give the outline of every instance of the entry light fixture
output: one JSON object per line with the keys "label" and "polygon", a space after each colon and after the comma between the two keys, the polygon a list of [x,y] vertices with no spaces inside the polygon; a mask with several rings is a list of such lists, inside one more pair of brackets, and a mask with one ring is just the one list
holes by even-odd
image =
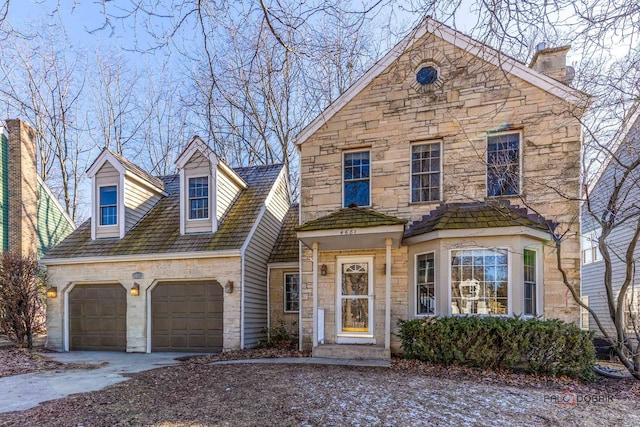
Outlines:
{"label": "entry light fixture", "polygon": [[325,264],[324,263],[321,267],[320,272],[322,276],[326,276],[327,274],[327,265]]}
{"label": "entry light fixture", "polygon": [[225,293],[231,293],[233,292],[234,282],[230,280],[225,284],[224,289]]}
{"label": "entry light fixture", "polygon": [[46,296],[49,298],[56,298],[57,296],[57,287],[49,287],[46,292]]}
{"label": "entry light fixture", "polygon": [[131,288],[130,292],[132,296],[139,296],[140,288],[140,287],[139,283],[135,282]]}

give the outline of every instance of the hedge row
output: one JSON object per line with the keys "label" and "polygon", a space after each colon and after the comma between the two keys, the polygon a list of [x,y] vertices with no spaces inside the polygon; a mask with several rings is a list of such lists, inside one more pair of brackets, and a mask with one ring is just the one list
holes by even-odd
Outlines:
{"label": "hedge row", "polygon": [[400,335],[405,357],[446,365],[459,365],[489,369],[502,368],[550,376],[563,375],[574,377],[591,378],[593,374],[592,368],[595,362],[595,352],[592,340],[592,333],[583,331],[574,325],[557,320],[545,320],[490,317],[457,316],[404,321],[399,319]]}

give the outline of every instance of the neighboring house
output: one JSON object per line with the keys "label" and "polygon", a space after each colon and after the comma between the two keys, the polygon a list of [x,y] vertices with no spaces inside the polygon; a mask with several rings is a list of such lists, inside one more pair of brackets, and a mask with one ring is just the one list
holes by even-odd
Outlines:
{"label": "neighboring house", "polygon": [[300,317],[301,346],[312,349],[315,356],[340,357],[387,357],[401,348],[395,332],[397,319],[466,314],[555,318],[579,322],[579,306],[569,299],[558,268],[550,230],[563,233],[562,264],[572,285],[579,288],[579,209],[581,130],[579,118],[589,98],[570,86],[565,57],[569,47],[538,50],[530,68],[428,17],[298,135],[296,142],[300,152],[300,226],[296,228],[301,245],[300,274]]}
{"label": "neighboring house", "polygon": [[20,120],[6,120],[6,127],[0,127],[0,205],[0,250],[41,257],[75,229],[75,225],[50,190],[37,173],[36,156],[35,131],[27,124]]}
{"label": "neighboring house", "polygon": [[[588,188],[588,203],[584,203],[582,209],[582,261],[581,288],[583,302],[595,311],[603,325],[615,338],[615,334],[606,296],[605,279],[605,264],[598,245],[598,240],[603,231],[598,220],[606,219],[612,221],[613,226],[605,241],[611,263],[611,279],[613,295],[616,302],[622,285],[627,275],[627,267],[630,266],[629,275],[631,281],[624,303],[624,318],[627,329],[631,336],[635,336],[632,324],[634,318],[637,327],[640,317],[640,284],[636,283],[640,276],[637,268],[640,255],[640,246],[636,246],[628,266],[625,259],[640,217],[638,202],[640,198],[640,166],[635,166],[632,170],[627,167],[640,160],[640,104],[636,104],[633,110],[625,119],[617,137],[607,149],[612,151],[603,165],[590,180],[591,184]],[[597,335],[603,335],[587,311],[583,309],[582,318],[582,328],[595,330]],[[609,204],[615,188],[618,188],[618,196],[613,204]]]}
{"label": "neighboring house", "polygon": [[281,165],[230,168],[200,138],[195,137],[176,160],[179,174],[160,177],[152,176],[120,155],[104,149],[88,170],[92,192],[92,217],[46,256],[42,262],[47,265],[51,286],[56,287],[57,297],[48,300],[48,347],[58,350],[110,350],[134,352],[169,351],[213,351],[251,347],[265,337],[264,329],[267,324],[267,262],[290,204],[290,195],[287,170]]}

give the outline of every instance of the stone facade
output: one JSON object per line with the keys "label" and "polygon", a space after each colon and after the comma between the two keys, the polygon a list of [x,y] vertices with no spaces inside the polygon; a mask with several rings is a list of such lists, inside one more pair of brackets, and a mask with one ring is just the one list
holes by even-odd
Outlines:
{"label": "stone facade", "polygon": [[[496,200],[487,196],[487,134],[494,131],[520,131],[521,163],[521,195],[506,198],[514,205],[523,206],[558,224],[556,230],[563,235],[562,264],[572,286],[578,288],[580,264],[578,210],[581,132],[578,107],[537,86],[446,41],[428,32],[364,87],[299,145],[301,162],[301,224],[326,215],[343,207],[342,153],[351,149],[370,149],[371,208],[378,212],[415,222],[442,203]],[[318,263],[328,265],[328,275],[318,278],[318,306],[325,309],[325,339],[333,341],[336,293],[335,267],[337,256],[373,254],[375,269],[375,341],[380,344],[384,307],[384,251],[324,252],[320,246]],[[443,183],[441,201],[427,203],[411,203],[411,145],[416,142],[441,142]],[[543,247],[544,317],[577,322],[579,313],[577,305],[566,296],[566,288],[556,264],[555,248],[548,239]],[[409,271],[414,268],[407,246],[393,250],[391,307],[393,328],[398,320],[416,316],[408,300],[414,288]],[[313,267],[311,249],[303,246],[301,286],[303,342],[308,347],[312,334]],[[425,88],[416,84],[416,71],[422,64],[435,64],[439,70],[438,82]],[[458,239],[457,247],[473,246],[473,242]],[[392,351],[399,350],[392,328]]]}
{"label": "stone facade", "polygon": [[[75,284],[92,284],[113,283],[122,285],[127,291],[127,352],[149,352],[148,307],[151,303],[149,290],[158,282],[169,281],[215,279],[223,285],[229,280],[241,284],[241,257],[221,257],[216,258],[172,259],[113,262],[86,261],[81,264],[48,264],[49,285],[58,287],[58,298],[48,300],[47,310],[48,328],[48,338],[47,347],[59,351],[68,350],[68,343],[65,343],[65,323],[69,321],[63,316],[66,297]],[[241,292],[239,288],[230,293],[224,293],[224,307],[223,344],[225,350],[239,349],[241,333]],[[140,285],[139,296],[133,296],[129,291],[135,282]],[[133,272],[143,273],[144,279],[132,279]],[[74,282],[69,282],[69,278],[73,278]]]}
{"label": "stone facade", "polygon": [[285,312],[284,301],[284,286],[285,274],[298,274],[298,267],[288,268],[271,268],[269,274],[269,290],[270,300],[269,315],[271,328],[278,327],[282,324],[289,332],[298,333],[299,319],[299,312]]}

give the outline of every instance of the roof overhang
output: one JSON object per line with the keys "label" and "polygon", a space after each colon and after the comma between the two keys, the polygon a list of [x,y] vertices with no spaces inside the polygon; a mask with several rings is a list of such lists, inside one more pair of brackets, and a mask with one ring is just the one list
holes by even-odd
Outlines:
{"label": "roof overhang", "polygon": [[550,241],[552,238],[551,233],[525,226],[513,226],[509,227],[496,227],[490,228],[460,229],[436,230],[422,234],[409,237],[403,240],[403,245],[411,245],[434,240],[455,238],[459,239],[466,238],[491,237],[502,236],[527,236],[542,241]]}
{"label": "roof overhang", "polygon": [[351,250],[380,249],[386,247],[386,239],[392,239],[392,247],[397,248],[401,246],[403,233],[405,228],[403,224],[392,225],[365,227],[321,230],[305,231],[301,231],[297,232],[298,239],[307,247],[312,248],[314,243],[318,243],[319,250],[327,251],[334,250]]}

